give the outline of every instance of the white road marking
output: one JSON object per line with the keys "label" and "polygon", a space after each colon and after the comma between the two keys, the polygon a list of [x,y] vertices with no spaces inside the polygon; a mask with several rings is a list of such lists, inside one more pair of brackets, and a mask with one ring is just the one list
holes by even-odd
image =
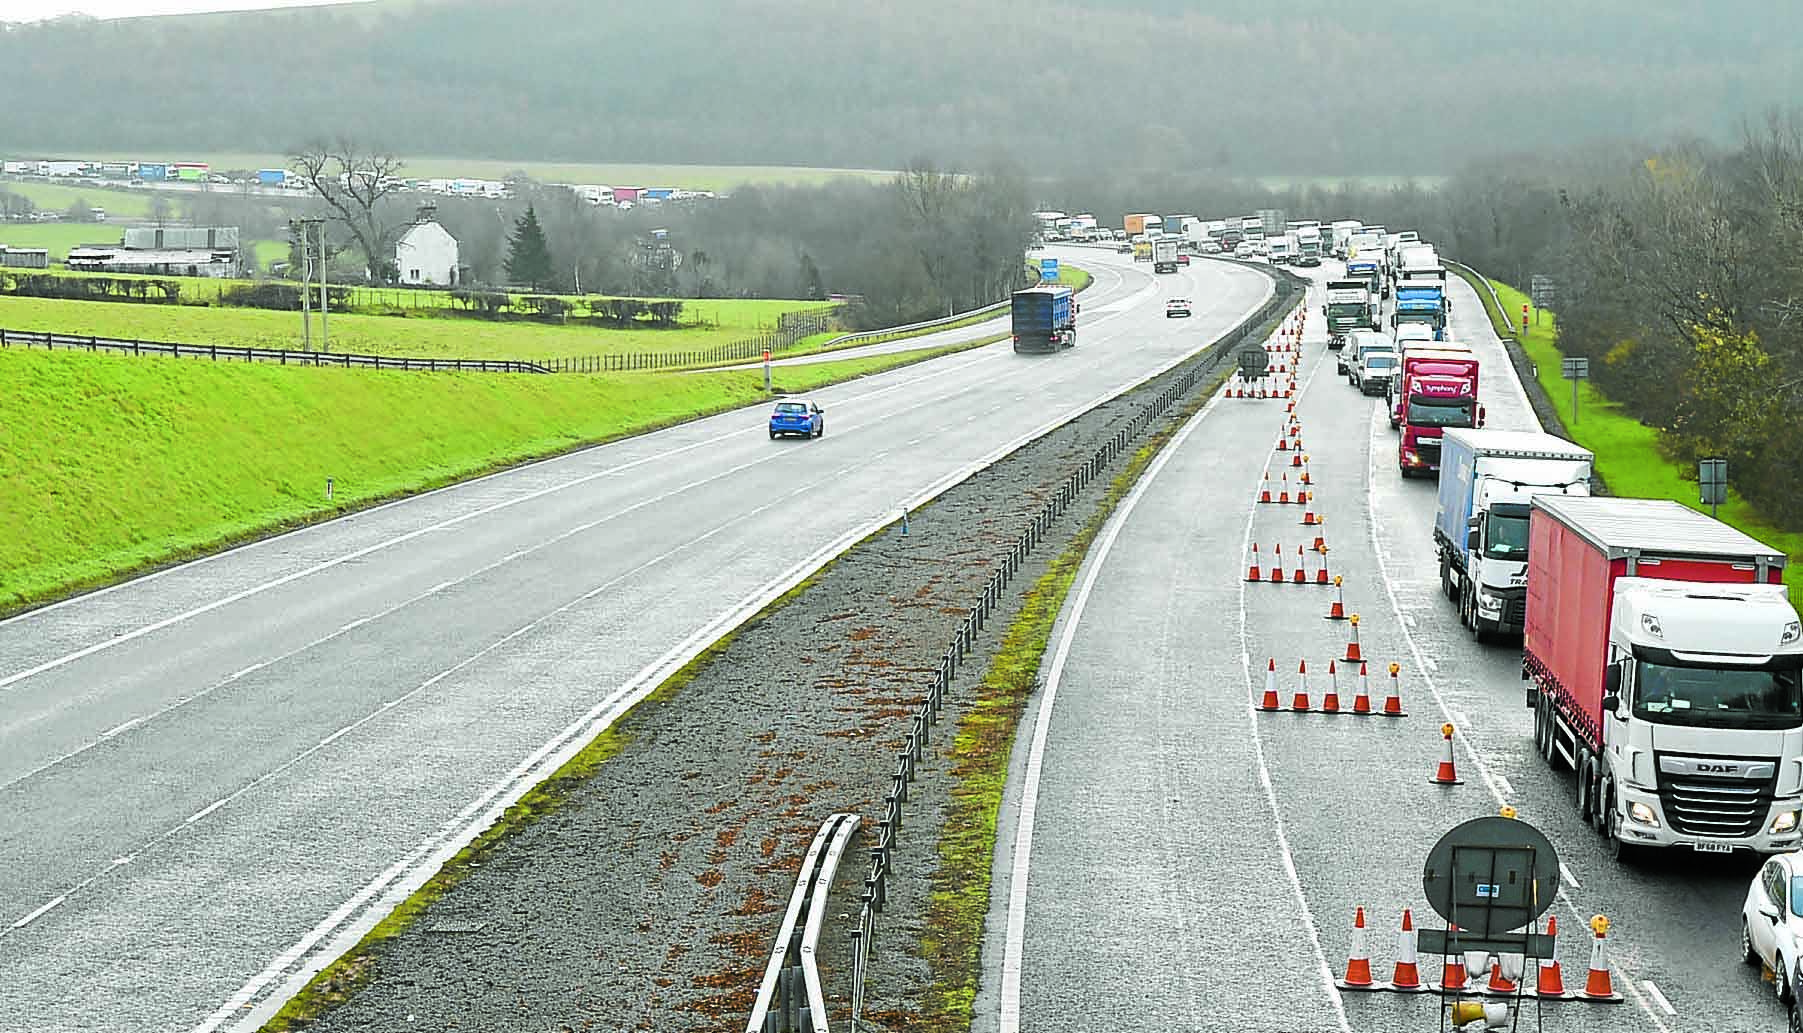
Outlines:
{"label": "white road marking", "polygon": [[[1455,722],[1455,740],[1471,760],[1498,807],[1510,804],[1509,799],[1479,748],[1471,726]],[[1442,714],[1450,721],[1454,715],[1431,673],[1438,669],[1424,653],[1414,634],[1405,627],[1403,636],[1411,655],[1422,671],[1421,680]],[[1374,544],[1379,540],[1379,525],[1376,509],[1376,487],[1379,459],[1384,450],[1373,448],[1366,473],[1367,528]],[[1652,1025],[1663,1033],[1670,1033],[1670,1029],[1632,980],[1631,976],[1618,960],[1612,964],[1625,975],[1623,982]],[[1379,560],[1378,570],[1393,612],[1400,618],[1403,608],[1387,564]],[[1373,409],[1370,436],[1374,439],[1381,437],[1387,428],[1381,411]],[[1560,896],[1580,926],[1589,919],[1576,905],[1575,901],[1561,889]]]}
{"label": "white road marking", "polygon": [[1516,796],[1516,791],[1510,781],[1506,777],[1499,774],[1497,777],[1497,782],[1507,796],[1512,798]]}
{"label": "white road marking", "polygon": [[1562,880],[1574,888],[1581,888],[1581,884],[1572,871],[1562,860],[1559,865]]}
{"label": "white road marking", "polygon": [[99,735],[99,739],[104,740],[109,739],[139,723],[143,718],[133,718],[122,722]]}
{"label": "white road marking", "polygon": [[252,673],[264,667],[268,661],[262,661],[245,667],[228,676],[228,680],[237,680]]}
{"label": "white road marking", "polygon": [[340,632],[347,632],[368,623],[371,618],[365,617],[348,622],[340,627]]}
{"label": "white road marking", "polygon": [[1675,1008],[1652,980],[1645,980],[1640,984],[1663,1012],[1674,1017],[1678,1014]]}
{"label": "white road marking", "polygon": [[230,797],[218,800],[185,819],[184,824],[190,825],[203,819],[216,811],[224,805]]}
{"label": "white road marking", "polygon": [[325,738],[318,743],[319,746],[326,746],[352,731],[355,725],[346,725]]}
{"label": "white road marking", "polygon": [[22,929],[51,910],[62,904],[67,896],[59,896],[13,922],[10,928],[14,930]]}

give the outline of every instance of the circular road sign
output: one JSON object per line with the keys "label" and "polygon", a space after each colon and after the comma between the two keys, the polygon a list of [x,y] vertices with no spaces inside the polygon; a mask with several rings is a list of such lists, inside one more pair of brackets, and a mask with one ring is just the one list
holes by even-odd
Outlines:
{"label": "circular road sign", "polygon": [[1261,344],[1246,347],[1237,352],[1236,356],[1242,375],[1245,379],[1258,379],[1265,376],[1269,368],[1270,356]]}
{"label": "circular road sign", "polygon": [[1424,867],[1423,889],[1437,914],[1478,938],[1524,928],[1550,908],[1560,887],[1559,859],[1555,848],[1539,829],[1514,817],[1490,816],[1466,821],[1445,834],[1431,849]]}

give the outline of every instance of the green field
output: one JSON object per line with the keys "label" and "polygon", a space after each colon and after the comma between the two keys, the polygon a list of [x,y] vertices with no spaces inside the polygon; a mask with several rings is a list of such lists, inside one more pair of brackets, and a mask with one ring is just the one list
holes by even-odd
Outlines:
{"label": "green field", "polygon": [[[106,208],[109,218],[143,218],[149,215],[151,193],[144,189],[108,188],[63,185],[29,180],[0,180],[0,190],[24,196],[40,209],[62,211],[78,201],[85,200],[89,205]],[[172,209],[175,199],[171,198]]]}
{"label": "green field", "polygon": [[[756,402],[763,398],[761,371],[563,376],[440,374],[292,368],[12,349],[0,353],[0,526],[7,528],[7,548],[0,552],[0,610],[111,580],[154,564],[193,555],[261,533],[333,515],[377,500],[455,481],[499,466]],[[775,369],[777,390],[799,391],[960,350],[963,346]],[[335,478],[333,503],[324,501],[325,478]]]}
{"label": "green field", "polygon": [[[656,187],[724,191],[746,184],[814,185],[845,177],[873,180],[887,180],[895,173],[877,170],[751,165],[686,165],[623,163],[570,163],[422,157],[407,157],[400,175],[407,178],[460,178],[501,179],[520,171],[542,182]],[[148,157],[144,154],[83,154],[86,160],[107,161],[159,160],[207,162],[215,172],[287,167],[286,155],[194,152],[174,147],[161,157]],[[30,153],[28,148],[11,147],[11,152]]]}
{"label": "green field", "polygon": [[[1573,417],[1571,383],[1561,378],[1561,353],[1555,344],[1556,319],[1550,311],[1542,311],[1540,325],[1531,325],[1524,339],[1518,325],[1504,334],[1517,337],[1536,369],[1537,378],[1573,440],[1596,453],[1595,466],[1614,496],[1673,499],[1705,513],[1693,471],[1667,458],[1660,445],[1660,432],[1639,422],[1585,381],[1579,382],[1577,414]],[[1720,519],[1788,554],[1794,562],[1786,569],[1786,582],[1796,599],[1803,596],[1803,555],[1803,535],[1778,530],[1737,493],[1730,492],[1729,502],[1718,510]],[[1499,281],[1491,280],[1508,314],[1518,314],[1528,301],[1527,295]],[[1510,318],[1498,312],[1481,286],[1477,289],[1494,324],[1510,326]]]}
{"label": "green field", "polygon": [[122,227],[108,223],[81,224],[77,223],[0,223],[0,243],[15,248],[47,248],[52,262],[62,262],[71,248],[87,244],[118,245],[122,238]]}
{"label": "green field", "polygon": [[[685,301],[683,319],[718,325],[667,330],[612,330],[583,325],[560,326],[426,315],[408,318],[378,315],[339,314],[330,316],[330,350],[337,352],[437,358],[538,359],[596,355],[705,349],[755,336],[774,327],[781,312],[819,308],[819,301],[735,300]],[[182,343],[294,349],[302,345],[301,313],[247,309],[0,297],[0,328]],[[317,314],[313,326],[315,349],[320,346]]]}

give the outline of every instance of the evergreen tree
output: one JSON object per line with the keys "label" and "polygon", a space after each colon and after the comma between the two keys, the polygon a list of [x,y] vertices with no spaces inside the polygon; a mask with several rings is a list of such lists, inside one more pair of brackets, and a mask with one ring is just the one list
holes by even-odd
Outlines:
{"label": "evergreen tree", "polygon": [[533,206],[529,205],[527,210],[516,222],[513,233],[509,236],[509,248],[504,267],[510,284],[538,291],[550,285],[554,281],[553,261],[544,233]]}

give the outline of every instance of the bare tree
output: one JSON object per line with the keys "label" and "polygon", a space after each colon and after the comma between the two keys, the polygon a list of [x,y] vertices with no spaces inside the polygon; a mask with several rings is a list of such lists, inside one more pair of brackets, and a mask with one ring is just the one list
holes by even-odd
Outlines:
{"label": "bare tree", "polygon": [[331,221],[340,225],[351,237],[356,251],[364,258],[366,275],[372,280],[392,280],[392,248],[404,223],[384,220],[382,202],[402,187],[397,175],[405,163],[393,154],[364,151],[352,140],[341,138],[331,144],[317,142],[302,148],[290,157],[290,166],[328,206]]}

